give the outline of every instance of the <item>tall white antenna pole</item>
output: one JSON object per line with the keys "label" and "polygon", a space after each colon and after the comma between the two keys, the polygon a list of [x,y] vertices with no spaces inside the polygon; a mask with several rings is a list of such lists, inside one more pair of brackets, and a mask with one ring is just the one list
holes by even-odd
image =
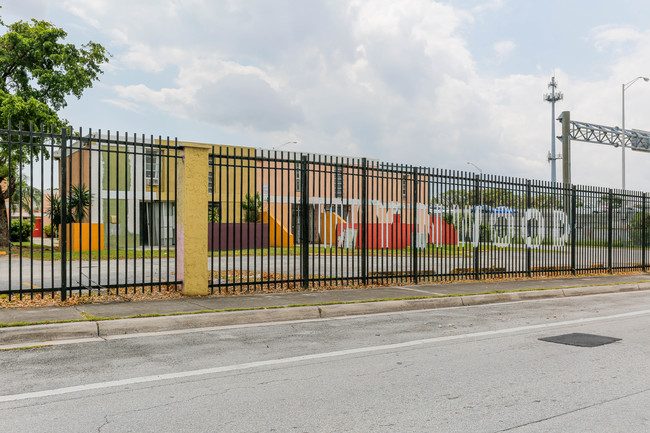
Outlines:
{"label": "tall white antenna pole", "polygon": [[551,150],[548,156],[548,160],[551,164],[551,181],[556,183],[556,160],[561,158],[561,156],[556,156],[555,149],[556,138],[555,133],[555,102],[563,99],[563,94],[559,91],[556,92],[557,83],[554,76],[553,76],[548,86],[551,90],[551,94],[544,94],[544,100],[551,102],[552,107],[551,126],[552,124],[551,133]]}

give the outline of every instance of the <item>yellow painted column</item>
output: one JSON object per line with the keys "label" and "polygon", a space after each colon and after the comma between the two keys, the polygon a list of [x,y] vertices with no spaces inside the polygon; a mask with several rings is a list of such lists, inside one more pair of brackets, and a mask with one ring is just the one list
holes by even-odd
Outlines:
{"label": "yellow painted column", "polygon": [[179,279],[183,281],[183,294],[191,296],[209,295],[208,244],[208,188],[209,156],[212,146],[195,144],[183,144],[183,160],[179,167],[178,182],[177,212],[177,250]]}

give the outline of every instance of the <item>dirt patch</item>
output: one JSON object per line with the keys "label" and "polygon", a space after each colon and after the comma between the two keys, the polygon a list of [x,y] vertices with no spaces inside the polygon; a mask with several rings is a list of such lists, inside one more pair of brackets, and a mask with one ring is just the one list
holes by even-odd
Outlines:
{"label": "dirt patch", "polygon": [[[311,282],[308,289],[303,289],[299,276],[235,271],[213,272],[213,281],[228,285],[228,287],[213,287],[213,293],[208,297],[298,292],[355,289],[407,285],[413,285],[412,279],[398,275],[392,276],[386,275],[382,279],[372,275],[368,279],[368,285],[362,285],[356,282],[341,282],[337,285],[330,285],[325,282]],[[70,293],[65,301],[61,301],[60,293],[30,294],[13,294],[10,301],[8,295],[0,295],[0,308],[21,308],[71,306],[87,304],[142,301],[185,298],[183,294],[174,287],[156,286],[155,287],[110,289],[93,291],[89,294]],[[548,274],[538,274],[533,278],[510,276],[483,278],[477,281],[469,277],[460,276],[453,280],[436,277],[428,279],[420,278],[420,284],[450,284],[473,281],[484,283],[489,282],[528,280],[538,280],[558,278],[569,278],[573,276],[550,271]],[[580,273],[577,277],[604,275],[603,272]],[[616,275],[628,275],[639,274],[638,270],[627,272],[616,272]],[[279,279],[284,279],[285,283],[275,283]]]}

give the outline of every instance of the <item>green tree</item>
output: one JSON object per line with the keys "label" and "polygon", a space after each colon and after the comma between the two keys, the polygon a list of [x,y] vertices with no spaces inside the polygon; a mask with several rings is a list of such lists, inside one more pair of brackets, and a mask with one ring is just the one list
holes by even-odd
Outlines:
{"label": "green tree", "polygon": [[438,197],[436,201],[440,204],[448,208],[460,207],[464,207],[473,205],[473,194],[472,194],[466,190],[448,190],[443,193]]}
{"label": "green tree", "polygon": [[481,199],[483,204],[491,207],[506,206],[513,208],[523,207],[525,203],[524,197],[511,190],[505,189],[486,189],[481,191]]}
{"label": "green tree", "polygon": [[[84,90],[91,87],[102,72],[101,65],[108,61],[107,53],[101,45],[92,42],[79,46],[62,43],[68,33],[46,21],[32,20],[28,22],[21,21],[8,25],[0,24],[7,31],[0,38],[0,123],[7,126],[31,128],[35,131],[58,130],[68,122],[57,114],[67,105],[66,97],[73,96],[80,98]],[[16,189],[23,166],[50,157],[44,148],[27,144],[31,138],[31,143],[38,143],[39,138],[15,134],[0,136],[0,248],[9,246],[9,229],[5,201]]]}
{"label": "green tree", "polygon": [[42,200],[42,194],[39,189],[30,185],[28,177],[23,175],[21,180],[16,182],[14,191],[12,192],[11,201],[11,212],[17,212],[21,211],[33,215],[35,211],[41,208]]}
{"label": "green tree", "polygon": [[[642,213],[637,213],[634,217],[630,226],[630,234],[632,239],[635,246],[650,246],[650,214],[644,216]],[[646,229],[645,238],[644,240],[643,232],[644,218]]]}
{"label": "green tree", "polygon": [[[617,209],[621,208],[623,201],[622,197],[617,195],[613,195],[612,198],[612,209]],[[600,198],[600,202],[605,206],[607,206],[609,202],[609,198],[608,194],[602,194]]]}
{"label": "green tree", "polygon": [[242,203],[242,209],[245,211],[243,216],[245,222],[257,222],[259,218],[260,213],[262,204],[260,197],[257,192],[253,198],[248,194],[245,195],[245,199]]}

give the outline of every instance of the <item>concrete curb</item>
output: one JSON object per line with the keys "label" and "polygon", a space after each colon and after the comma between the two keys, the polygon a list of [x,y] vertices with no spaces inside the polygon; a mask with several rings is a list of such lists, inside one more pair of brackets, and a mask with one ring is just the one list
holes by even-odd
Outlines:
{"label": "concrete curb", "polygon": [[480,305],[530,300],[580,296],[644,290],[650,290],[650,282],[629,284],[610,285],[500,293],[417,299],[308,306],[192,314],[65,323],[20,326],[0,328],[0,346],[15,346],[21,343],[28,345],[51,341],[82,339],[188,329],[297,320],[312,320],[359,315]]}
{"label": "concrete curb", "polygon": [[[622,284],[620,285],[608,285],[600,286],[582,287],[578,287],[562,289],[565,297],[599,294],[614,293],[621,292],[636,291],[640,290],[639,284]],[[650,285],[648,285],[649,290],[650,289]]]}
{"label": "concrete curb", "polygon": [[551,298],[564,297],[565,295],[562,289],[549,289],[547,290],[537,290],[517,292],[501,293],[478,295],[462,296],[461,298],[464,306],[479,305],[495,303],[512,302],[526,300],[547,299]]}
{"label": "concrete curb", "polygon": [[79,339],[97,337],[98,333],[98,329],[97,322],[92,322],[80,322],[49,324],[0,328],[0,345],[6,345],[27,342],[39,342],[61,340]]}
{"label": "concrete curb", "polygon": [[191,314],[168,316],[122,319],[109,320],[96,322],[98,335],[100,337],[119,335],[166,331],[197,328],[281,321],[317,319],[320,317],[318,307],[293,307],[291,308],[277,308],[271,309]]}
{"label": "concrete curb", "polygon": [[350,304],[337,304],[320,306],[321,314],[321,318],[327,318],[357,315],[373,314],[391,312],[421,310],[463,306],[461,297],[443,297],[439,298],[433,298],[406,300],[367,302]]}

